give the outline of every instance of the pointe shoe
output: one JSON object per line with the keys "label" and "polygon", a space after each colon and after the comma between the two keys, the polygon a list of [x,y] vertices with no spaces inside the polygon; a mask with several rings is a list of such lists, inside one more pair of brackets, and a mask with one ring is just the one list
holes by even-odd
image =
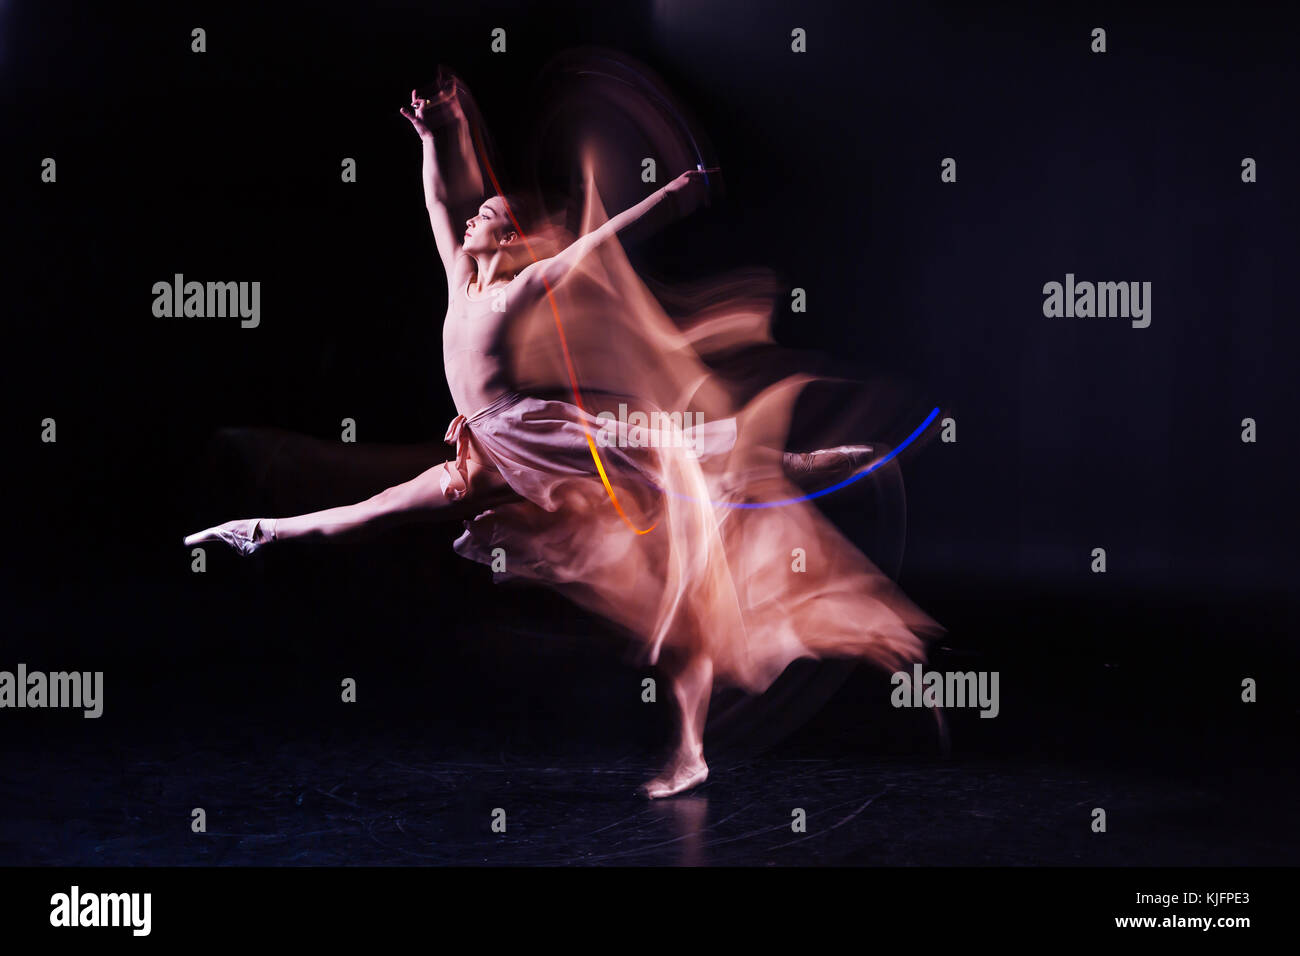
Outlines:
{"label": "pointe shoe", "polygon": [[709,768],[702,758],[698,763],[687,766],[680,766],[666,772],[642,785],[638,790],[639,795],[647,799],[661,799],[686,792],[704,783],[709,775]]}
{"label": "pointe shoe", "polygon": [[275,527],[275,519],[239,519],[222,524],[188,536],[183,540],[186,547],[209,541],[222,541],[242,556],[251,555],[269,542],[276,540]]}
{"label": "pointe shoe", "polygon": [[802,453],[783,453],[783,466],[787,475],[798,482],[816,478],[830,480],[845,478],[856,473],[871,461],[875,454],[874,447],[869,445],[846,445]]}

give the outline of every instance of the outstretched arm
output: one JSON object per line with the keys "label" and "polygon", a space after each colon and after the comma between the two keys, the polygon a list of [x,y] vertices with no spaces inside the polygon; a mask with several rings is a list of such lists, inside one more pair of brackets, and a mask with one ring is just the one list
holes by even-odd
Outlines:
{"label": "outstretched arm", "polygon": [[706,170],[698,169],[687,171],[637,204],[612,217],[599,227],[581,237],[557,255],[537,262],[526,268],[520,275],[526,286],[539,292],[547,291],[562,282],[591,251],[643,217],[658,205],[668,202],[679,210],[692,208],[686,200],[688,190],[699,189],[708,172],[717,172],[717,167]]}
{"label": "outstretched arm", "polygon": [[420,98],[416,90],[412,90],[412,104],[400,110],[420,135],[423,152],[422,176],[427,209],[438,252],[449,282],[461,247],[450,209],[470,199],[481,200],[483,193],[482,178],[475,160],[467,121],[458,99],[458,89],[454,84],[434,100]]}

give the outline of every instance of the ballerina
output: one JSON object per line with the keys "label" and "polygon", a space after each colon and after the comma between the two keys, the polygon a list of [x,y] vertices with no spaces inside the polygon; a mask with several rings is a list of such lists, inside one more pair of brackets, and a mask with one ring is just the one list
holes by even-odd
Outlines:
{"label": "ballerina", "polygon": [[[272,543],[297,538],[325,538],[396,521],[465,519],[466,530],[453,547],[464,556],[493,566],[502,552],[510,556],[510,576],[546,582],[645,639],[648,661],[665,670],[680,719],[677,745],[665,769],[641,789],[648,798],[666,797],[700,785],[709,775],[703,751],[704,726],[715,678],[759,692],[796,656],[859,655],[887,665],[920,658],[919,634],[936,628],[810,507],[736,513],[733,521],[720,520],[717,499],[754,494],[735,491],[748,479],[778,494],[788,483],[843,478],[867,466],[875,450],[852,444],[803,454],[781,452],[778,471],[761,480],[737,439],[737,419],[773,418],[774,402],[756,401],[740,415],[719,417],[691,430],[690,454],[620,425],[619,441],[597,453],[590,442],[603,423],[584,408],[527,394],[516,383],[512,330],[565,286],[622,231],[665,203],[679,214],[691,211],[712,169],[692,169],[545,258],[537,258],[520,200],[497,194],[484,198],[458,238],[449,207],[458,188],[480,185],[459,88],[453,85],[432,100],[413,95],[401,112],[421,138],[426,207],[448,290],[443,342],[447,382],[458,413],[445,434],[455,456],[361,502],[290,517],[238,519],[186,536],[186,546],[217,540],[248,556]],[[764,582],[769,576],[744,550],[789,536],[838,567],[816,585]],[[801,615],[818,634],[796,636],[792,615]],[[438,144],[439,126],[451,127],[450,150]],[[456,164],[469,172],[457,183],[447,173]],[[771,609],[785,600],[783,622]]]}

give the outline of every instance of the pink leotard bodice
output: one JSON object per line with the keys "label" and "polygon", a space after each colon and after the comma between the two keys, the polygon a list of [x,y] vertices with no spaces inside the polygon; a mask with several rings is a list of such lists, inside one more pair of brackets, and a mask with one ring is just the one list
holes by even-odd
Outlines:
{"label": "pink leotard bodice", "polygon": [[509,285],[500,288],[480,299],[471,299],[468,289],[473,280],[472,275],[467,282],[459,282],[452,289],[443,331],[444,361],[449,389],[458,412],[468,417],[511,390],[505,352],[506,347],[505,334],[509,312],[494,309],[505,301],[500,297],[509,292]]}

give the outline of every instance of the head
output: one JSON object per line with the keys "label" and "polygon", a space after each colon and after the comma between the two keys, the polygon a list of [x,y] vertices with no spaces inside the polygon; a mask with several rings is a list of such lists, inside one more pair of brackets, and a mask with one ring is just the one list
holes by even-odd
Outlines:
{"label": "head", "polygon": [[515,223],[526,229],[522,202],[515,197],[494,195],[481,204],[476,214],[466,221],[466,229],[463,239],[463,248],[468,254],[489,256],[501,250],[512,255],[522,250],[523,242]]}

